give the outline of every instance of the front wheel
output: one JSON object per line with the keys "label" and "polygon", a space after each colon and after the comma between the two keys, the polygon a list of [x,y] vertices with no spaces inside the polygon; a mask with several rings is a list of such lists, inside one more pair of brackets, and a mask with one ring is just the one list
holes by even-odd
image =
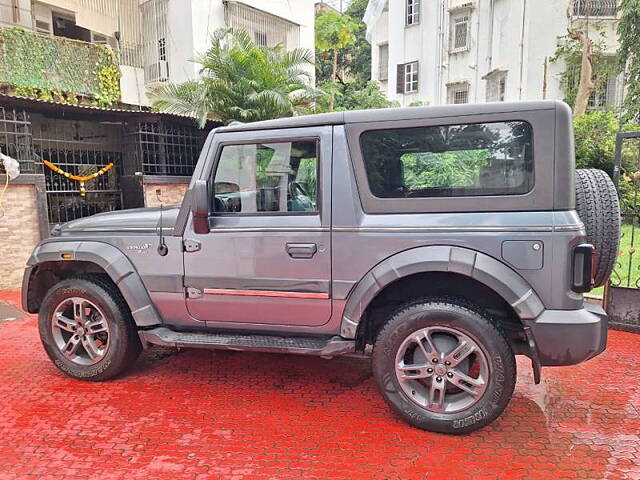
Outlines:
{"label": "front wheel", "polygon": [[45,351],[57,367],[69,376],[79,379],[97,381],[106,380],[114,377],[133,364],[141,350],[140,340],[127,307],[116,288],[111,284],[97,279],[71,278],[62,281],[50,289],[44,299],[39,312],[39,332]]}
{"label": "front wheel", "polygon": [[382,395],[393,410],[413,426],[430,431],[453,434],[467,433],[482,428],[498,417],[507,406],[515,386],[516,368],[514,355],[504,336],[482,310],[458,300],[442,299],[425,299],[404,306],[393,315],[378,335],[373,351],[373,373]]}

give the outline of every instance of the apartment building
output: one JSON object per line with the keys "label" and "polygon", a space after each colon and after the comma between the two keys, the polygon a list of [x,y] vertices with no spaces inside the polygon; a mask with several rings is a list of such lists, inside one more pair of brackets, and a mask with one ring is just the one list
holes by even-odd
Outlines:
{"label": "apartment building", "polygon": [[230,27],[248,31],[258,44],[269,45],[282,44],[288,49],[302,47],[314,50],[314,0],[0,0],[0,26],[19,26],[50,37],[63,37],[89,43],[110,45],[119,55],[121,79],[121,103],[133,105],[149,105],[146,93],[149,87],[162,82],[180,82],[197,77],[199,66],[191,61],[198,54],[206,51],[212,31],[222,27]]}
{"label": "apartment building", "polygon": [[[557,48],[558,37],[566,35],[570,24],[588,30],[593,38],[603,38],[605,51],[613,61],[618,45],[616,33],[616,0],[370,0],[364,20],[367,25],[367,36],[372,46],[372,78],[379,82],[390,100],[395,100],[405,107],[414,104],[436,105],[451,103],[548,99],[564,99],[558,75],[567,67],[560,62],[550,62]],[[621,103],[623,95],[621,75],[612,75],[603,81],[591,99],[591,108],[601,108]]]}

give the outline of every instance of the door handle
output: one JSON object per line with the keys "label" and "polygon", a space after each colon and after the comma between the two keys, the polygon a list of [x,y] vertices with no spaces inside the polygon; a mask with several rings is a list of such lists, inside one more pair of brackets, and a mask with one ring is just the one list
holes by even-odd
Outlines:
{"label": "door handle", "polygon": [[308,259],[313,257],[317,251],[317,245],[314,243],[286,243],[286,250],[288,254],[291,258],[306,258]]}

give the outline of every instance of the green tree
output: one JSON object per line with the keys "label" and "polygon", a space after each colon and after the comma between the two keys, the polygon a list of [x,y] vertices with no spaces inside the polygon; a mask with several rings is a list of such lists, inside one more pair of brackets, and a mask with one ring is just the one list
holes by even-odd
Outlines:
{"label": "green tree", "polygon": [[196,58],[195,62],[201,65],[200,78],[180,84],[161,85],[149,92],[154,109],[170,113],[193,116],[202,128],[208,119],[221,121],[226,124],[235,121],[248,122],[290,116],[308,110],[319,93],[311,85],[309,70],[313,63],[312,53],[304,49],[285,50],[283,46],[265,47],[256,45],[246,32],[220,28],[212,35],[211,46],[204,54]]}
{"label": "green tree", "polygon": [[368,4],[368,0],[353,0],[345,11],[345,14],[349,16],[353,19],[357,26],[354,33],[356,42],[345,49],[345,56],[348,60],[348,65],[351,75],[355,81],[362,83],[368,82],[371,78],[371,45],[366,38],[366,25],[362,20]]}
{"label": "green tree", "polygon": [[623,0],[619,6],[620,18],[617,29],[620,45],[618,53],[618,61],[620,68],[625,70],[626,92],[623,108],[627,120],[633,119],[637,121],[640,120],[640,0]]}
{"label": "green tree", "polygon": [[[335,83],[338,78],[339,61],[340,53],[347,47],[355,43],[355,32],[357,25],[351,17],[340,13],[332,9],[318,13],[315,22],[315,38],[316,48],[323,56],[331,58],[331,67],[329,81]],[[335,95],[329,95],[329,110],[332,111],[335,103]],[[344,69],[341,76],[344,77]]]}

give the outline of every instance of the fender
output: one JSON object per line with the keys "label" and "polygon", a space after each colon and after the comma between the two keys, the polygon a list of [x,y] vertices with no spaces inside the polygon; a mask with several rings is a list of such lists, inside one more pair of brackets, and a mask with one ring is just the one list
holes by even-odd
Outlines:
{"label": "fender", "polygon": [[493,290],[513,307],[515,311],[522,320],[536,318],[544,309],[543,303],[528,283],[516,272],[501,262],[485,254],[466,248],[447,246],[425,246],[404,251],[387,258],[378,264],[363,277],[349,295],[345,307],[341,324],[341,337],[349,339],[354,339],[363,314],[371,301],[387,286],[399,279],[416,273],[435,272],[451,272],[467,276],[477,280]]}
{"label": "fender", "polygon": [[[74,258],[68,261],[83,261],[95,264],[103,269],[119,289],[128,305],[137,326],[144,327],[162,324],[162,320],[158,314],[138,273],[128,257],[115,247],[106,243],[95,241],[50,241],[37,246],[27,263],[28,268],[32,268],[43,262],[56,261],[62,261],[61,253],[72,253]],[[26,307],[26,297],[28,289],[28,279],[26,274],[23,286],[23,307]]]}

